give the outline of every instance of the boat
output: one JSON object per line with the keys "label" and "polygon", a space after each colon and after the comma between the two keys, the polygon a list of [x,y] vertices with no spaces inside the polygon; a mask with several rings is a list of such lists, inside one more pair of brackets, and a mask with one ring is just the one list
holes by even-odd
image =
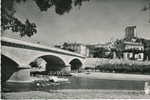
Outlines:
{"label": "boat", "polygon": [[49,76],[49,80],[55,82],[63,82],[70,81],[66,78],[59,78],[55,76]]}

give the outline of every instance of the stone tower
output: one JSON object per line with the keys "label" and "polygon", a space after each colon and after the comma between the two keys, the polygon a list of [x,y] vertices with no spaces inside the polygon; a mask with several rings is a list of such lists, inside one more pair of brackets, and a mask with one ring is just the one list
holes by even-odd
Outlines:
{"label": "stone tower", "polygon": [[135,37],[135,30],[136,26],[127,26],[125,29],[125,39],[130,41],[131,39]]}

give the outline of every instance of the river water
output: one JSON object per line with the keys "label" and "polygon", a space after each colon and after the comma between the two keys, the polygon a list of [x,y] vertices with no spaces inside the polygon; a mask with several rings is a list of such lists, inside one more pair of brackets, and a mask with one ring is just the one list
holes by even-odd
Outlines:
{"label": "river water", "polygon": [[9,92],[13,92],[30,91],[47,91],[61,89],[104,89],[121,90],[143,90],[144,86],[144,81],[137,81],[121,80],[112,80],[96,79],[82,78],[76,77],[70,76],[72,77],[68,77],[70,82],[69,83],[63,82],[55,84],[48,85],[42,86],[38,86],[34,83],[10,83],[2,84],[2,91]]}

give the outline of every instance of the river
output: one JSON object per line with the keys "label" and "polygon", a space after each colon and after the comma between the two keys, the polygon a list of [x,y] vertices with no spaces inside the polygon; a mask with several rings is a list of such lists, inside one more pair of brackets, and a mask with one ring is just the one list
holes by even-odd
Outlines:
{"label": "river", "polygon": [[39,86],[38,86],[34,83],[10,83],[2,84],[2,91],[9,92],[13,92],[30,91],[47,91],[61,89],[104,89],[121,90],[143,90],[144,86],[144,81],[140,81],[124,80],[116,80],[100,79],[96,79],[82,78],[71,76],[69,77],[68,77],[70,82],[69,83],[64,82],[51,85]]}

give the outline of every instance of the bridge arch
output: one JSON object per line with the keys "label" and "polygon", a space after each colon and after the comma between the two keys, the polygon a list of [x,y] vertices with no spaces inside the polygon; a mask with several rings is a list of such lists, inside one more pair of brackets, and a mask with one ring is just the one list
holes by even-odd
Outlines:
{"label": "bridge arch", "polygon": [[19,64],[15,61],[12,59],[11,59],[8,57],[4,55],[1,55],[1,73],[2,77],[1,75],[1,81],[4,82],[5,82],[10,79],[13,74],[19,70],[18,68]]}
{"label": "bridge arch", "polygon": [[69,64],[71,65],[71,70],[79,70],[82,66],[83,65],[81,60],[76,58],[75,58],[71,60]]}
{"label": "bridge arch", "polygon": [[[65,61],[64,63],[63,59],[60,58],[60,57],[52,55],[42,55],[42,56],[35,58],[38,59],[36,58],[41,58],[45,60],[46,62],[46,69],[45,70],[46,72],[51,71],[58,71],[65,67]],[[31,66],[32,61],[30,64]]]}

